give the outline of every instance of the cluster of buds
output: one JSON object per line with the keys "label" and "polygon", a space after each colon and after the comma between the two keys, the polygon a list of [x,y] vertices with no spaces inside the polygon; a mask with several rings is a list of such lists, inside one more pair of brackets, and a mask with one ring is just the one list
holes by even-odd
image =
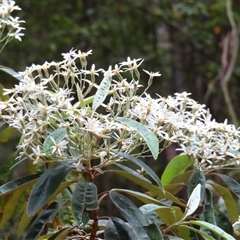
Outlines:
{"label": "cluster of buds", "polygon": [[24,35],[21,31],[25,29],[26,28],[21,27],[20,25],[26,21],[20,20],[19,21],[19,17],[15,17],[11,16],[12,12],[15,10],[21,10],[21,8],[20,7],[15,5],[15,1],[9,0],[1,0],[0,3],[0,43],[1,41],[0,52],[1,52],[6,45],[13,39],[17,39],[17,40],[21,41],[21,37]]}

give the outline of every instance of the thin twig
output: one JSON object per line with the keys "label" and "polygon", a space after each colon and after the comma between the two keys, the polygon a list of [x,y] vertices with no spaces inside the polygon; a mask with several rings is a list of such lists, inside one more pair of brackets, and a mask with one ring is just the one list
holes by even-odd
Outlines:
{"label": "thin twig", "polygon": [[[237,127],[238,123],[238,120],[235,112],[233,106],[228,87],[228,84],[232,75],[236,62],[238,54],[239,44],[238,32],[236,23],[233,16],[232,8],[232,4],[231,0],[226,0],[226,8],[229,21],[232,28],[231,33],[229,36],[229,42],[231,49],[231,57],[229,63],[229,64],[225,73],[223,72],[224,75],[221,80],[221,86],[229,114],[232,121]],[[227,49],[225,48],[229,48],[229,45],[225,43],[224,46],[223,54],[225,55],[226,54],[225,50]],[[228,37],[227,35],[226,38]]]}

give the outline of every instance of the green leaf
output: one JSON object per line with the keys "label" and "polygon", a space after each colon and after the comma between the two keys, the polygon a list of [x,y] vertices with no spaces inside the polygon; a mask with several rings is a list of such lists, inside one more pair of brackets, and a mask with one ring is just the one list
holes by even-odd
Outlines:
{"label": "green leaf", "polygon": [[4,206],[0,223],[0,229],[2,229],[5,224],[8,223],[8,222],[14,213],[15,209],[16,208],[12,206],[15,206],[19,201],[19,199],[22,193],[22,190],[15,190],[12,195],[7,201]]}
{"label": "green leaf", "polygon": [[106,73],[98,88],[93,100],[92,107],[92,109],[96,109],[103,103],[105,99],[108,94],[111,84],[111,78],[110,74]]}
{"label": "green leaf", "polygon": [[229,187],[236,195],[239,199],[240,197],[240,184],[236,181],[230,177],[226,175],[222,174],[213,173],[212,176],[213,174],[220,177]]}
{"label": "green leaf", "polygon": [[127,159],[133,163],[141,167],[157,184],[158,186],[162,188],[162,184],[160,180],[159,181],[159,177],[156,174],[149,166],[139,159],[136,158],[126,153],[122,152],[120,152],[116,153],[120,156],[125,158],[126,159]]}
{"label": "green leaf", "polygon": [[62,128],[58,129],[54,131],[48,136],[47,137],[44,142],[43,145],[43,150],[46,155],[51,155],[52,151],[52,147],[55,145],[52,140],[51,137],[55,140],[56,143],[60,143],[66,136],[67,134],[67,130],[65,128]]}
{"label": "green leaf", "polygon": [[214,213],[213,202],[211,191],[209,189],[205,189],[205,197],[204,212],[203,211],[204,216],[204,220],[215,225],[216,225],[216,221]]}
{"label": "green leaf", "polygon": [[43,206],[45,205],[51,196],[58,188],[61,183],[65,178],[71,169],[71,167],[67,165],[67,162],[61,162],[63,163],[58,163],[52,166],[45,171],[40,177],[36,184],[33,188],[30,195],[28,203],[28,215],[32,215],[33,214],[37,211]]}
{"label": "green leaf", "polygon": [[185,240],[185,239],[178,237],[174,236],[166,235],[168,240]]}
{"label": "green leaf", "polygon": [[130,168],[121,164],[117,163],[114,164],[123,170],[137,177],[138,178],[140,178],[147,182],[152,183],[149,179],[146,178],[138,172],[133,170]]}
{"label": "green leaf", "polygon": [[181,225],[181,227],[187,228],[193,231],[194,232],[198,233],[199,234],[206,240],[214,240],[216,239],[206,233],[202,231],[187,225]]}
{"label": "green leaf", "polygon": [[[27,215],[27,211],[23,211],[25,212],[23,213],[20,221],[18,226],[17,235],[20,236],[32,220],[34,217],[34,215],[29,216]],[[67,181],[69,182],[64,182],[60,184],[60,185],[54,193],[50,198],[48,201],[50,202],[61,192],[66,188],[74,182],[72,181]],[[41,212],[41,209],[38,211]]]}
{"label": "green leaf", "polygon": [[0,100],[3,101],[7,101],[9,98],[9,96],[7,95],[2,94],[4,93],[4,89],[3,91],[4,88],[2,84],[0,84]]}
{"label": "green leaf", "polygon": [[189,235],[188,231],[186,229],[180,228],[182,227],[175,224],[183,219],[183,213],[179,207],[171,206],[171,208],[157,208],[155,211],[167,227],[170,227],[172,232],[177,236],[181,237],[184,239],[188,239],[188,235]]}
{"label": "green leaf", "polygon": [[[203,220],[214,225],[217,225],[216,222],[214,211],[213,204],[212,195],[209,189],[205,189],[205,201],[203,214],[202,214],[204,218],[201,220]],[[219,236],[213,233],[209,233],[209,235],[213,236],[216,240],[219,240]]]}
{"label": "green leaf", "polygon": [[36,218],[30,227],[24,239],[26,240],[30,240],[37,239],[40,235],[43,230],[43,229],[45,225],[49,220],[49,219],[53,213],[55,213],[56,208],[57,210],[58,205],[56,202],[52,202],[40,215]]}
{"label": "green leaf", "polygon": [[[167,225],[166,222],[170,222],[169,221],[170,218],[173,219],[175,220],[171,221],[170,219],[171,222],[177,222],[177,218],[175,215],[176,211],[176,207],[161,206],[156,204],[150,203],[151,204],[146,204],[142,206],[139,208],[141,212],[145,215],[149,222],[152,223],[158,224],[159,227],[161,223],[163,223]],[[164,221],[165,219],[166,221],[165,223]],[[170,217],[169,219],[169,215]],[[181,216],[182,218],[182,215]]]}
{"label": "green leaf", "polygon": [[214,210],[217,224],[218,228],[219,227],[226,232],[233,236],[234,234],[234,232],[232,224],[229,220],[227,216],[222,212],[216,209]]}
{"label": "green leaf", "polygon": [[20,75],[12,69],[11,68],[0,65],[0,70],[5,72],[10,75],[16,79],[20,81],[21,79],[22,81],[22,77],[18,76]]}
{"label": "green leaf", "polygon": [[112,201],[117,208],[125,219],[126,219],[130,226],[131,227],[132,227],[139,239],[144,240],[150,240],[150,239],[147,233],[144,228],[144,226],[148,226],[150,224],[142,212],[127,198],[121,194],[111,190],[109,194],[110,197]]}
{"label": "green leaf", "polygon": [[181,183],[188,184],[189,181],[194,171],[192,170],[188,170],[190,171],[187,171],[183,173],[181,173],[177,175],[172,179],[171,184],[177,183]]}
{"label": "green leaf", "polygon": [[110,218],[108,222],[105,229],[104,234],[104,239],[107,240],[138,240],[137,236],[136,236],[131,228],[122,220],[118,218]]}
{"label": "green leaf", "polygon": [[164,186],[165,191],[167,191],[174,195],[176,195],[182,188],[186,186],[186,184],[179,182],[181,183],[174,183],[168,184]]}
{"label": "green leaf", "polygon": [[[151,204],[146,204],[140,207],[139,210],[143,213],[150,223],[154,223],[158,225],[156,226],[160,226],[163,222],[162,221],[155,211],[156,207],[160,207],[158,206],[160,205],[153,204],[149,203]],[[165,207],[166,206],[159,206],[161,207]]]}
{"label": "green leaf", "polygon": [[24,189],[28,186],[36,182],[40,175],[41,177],[41,173],[36,173],[38,174],[34,174],[23,177],[9,182],[1,186],[0,187],[0,196],[3,196],[11,193],[16,190],[20,189]]}
{"label": "green leaf", "polygon": [[0,142],[2,143],[7,142],[10,138],[16,131],[16,129],[12,127],[9,127],[7,128],[1,132],[0,137]]}
{"label": "green leaf", "polygon": [[146,189],[150,191],[151,191],[152,194],[156,195],[158,199],[166,199],[170,200],[175,203],[181,206],[186,207],[186,205],[180,201],[177,197],[174,196],[170,193],[166,191],[162,192],[164,191],[158,186],[156,186],[148,182],[144,181],[144,180],[133,175],[124,171],[112,170],[108,170],[108,172],[112,172],[116,174],[120,175],[128,179]]}
{"label": "green leaf", "polygon": [[188,216],[189,216],[195,212],[199,205],[201,200],[201,184],[199,183],[194,189],[192,192],[190,197],[187,203],[187,206],[184,213],[183,219],[184,219]]}
{"label": "green leaf", "polygon": [[198,169],[194,171],[189,181],[188,190],[188,196],[189,198],[194,188],[200,183],[201,185],[201,198],[200,202],[201,204],[203,200],[205,195],[205,183],[206,179],[204,173]]}
{"label": "green leaf", "polygon": [[228,214],[231,220],[231,222],[236,222],[238,219],[238,210],[236,202],[233,197],[229,190],[226,188],[216,183],[213,183],[209,182],[209,183],[219,194],[222,198],[225,204],[227,211]]}
{"label": "green leaf", "polygon": [[187,155],[178,155],[175,157],[169,162],[164,171],[161,178],[161,181],[163,185],[169,184],[174,178],[177,175],[186,171],[192,164],[192,163],[190,159]]}
{"label": "green leaf", "polygon": [[149,130],[149,128],[142,124],[134,120],[121,117],[119,117],[115,119],[133,129],[134,129],[145,141],[152,154],[154,159],[156,159],[158,158],[159,150],[159,143],[157,138],[153,132]]}
{"label": "green leaf", "polygon": [[72,232],[75,227],[75,226],[71,227],[67,227],[63,228],[60,230],[56,232],[50,237],[46,240],[61,240],[66,239],[67,236]]}
{"label": "green leaf", "polygon": [[91,182],[79,182],[76,186],[76,187],[73,194],[72,201],[72,208],[73,214],[77,221],[79,225],[79,226],[83,227],[88,221],[89,220],[85,211],[90,211],[98,209],[98,205],[97,188],[95,184]]}
{"label": "green leaf", "polygon": [[196,221],[192,220],[188,222],[191,224],[197,225],[202,227],[207,228],[217,234],[223,238],[227,240],[235,240],[235,238],[230,235],[217,226],[210,223],[209,223],[202,221]]}
{"label": "green leaf", "polygon": [[148,226],[144,227],[144,228],[147,233],[147,234],[151,240],[164,240],[163,236],[158,226],[154,223],[153,223]]}
{"label": "green leaf", "polygon": [[160,201],[154,198],[153,198],[146,194],[136,191],[124,189],[115,189],[115,188],[111,190],[118,192],[126,193],[132,196],[145,203],[153,203],[159,205],[163,205]]}

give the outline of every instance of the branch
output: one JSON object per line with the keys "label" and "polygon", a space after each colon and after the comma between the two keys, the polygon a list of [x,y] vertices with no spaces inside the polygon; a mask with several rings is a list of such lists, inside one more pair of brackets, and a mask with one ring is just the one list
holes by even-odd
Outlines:
{"label": "branch", "polygon": [[[227,56],[226,51],[228,51],[228,56],[229,54],[229,46],[230,44],[231,50],[230,55],[231,55],[229,63],[226,71],[225,74],[223,69],[224,77],[221,80],[221,87],[223,92],[225,103],[226,101],[227,108],[232,121],[237,127],[238,123],[238,120],[236,114],[234,110],[229,91],[228,86],[228,84],[233,73],[233,72],[236,62],[238,54],[239,44],[238,32],[235,21],[233,15],[232,8],[231,4],[232,4],[231,0],[226,0],[226,5],[227,13],[231,27],[232,27],[231,34],[229,35],[229,45],[227,41],[226,40],[223,46],[223,55],[222,59],[223,67],[224,68],[226,65],[225,61]],[[225,37],[228,38],[228,36]]]}

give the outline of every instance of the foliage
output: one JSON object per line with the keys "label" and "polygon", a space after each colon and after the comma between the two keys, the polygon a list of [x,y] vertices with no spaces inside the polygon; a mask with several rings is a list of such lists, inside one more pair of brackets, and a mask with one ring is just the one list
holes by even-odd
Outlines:
{"label": "foliage", "polygon": [[[24,71],[17,73],[9,68],[1,66],[2,70],[19,80],[13,89],[0,88],[0,107],[2,126],[6,124],[9,127],[2,131],[0,137],[2,142],[7,141],[16,129],[22,135],[17,147],[17,164],[27,161],[31,174],[0,185],[0,224],[1,234],[6,238],[12,234],[15,238],[28,240],[81,239],[120,239],[130,240],[193,239],[234,239],[238,232],[235,228],[239,223],[237,200],[240,196],[240,184],[230,176],[216,171],[239,164],[239,128],[226,122],[220,123],[213,120],[209,110],[189,97],[188,92],[177,93],[173,96],[152,98],[147,92],[155,77],[162,75],[144,70],[149,76],[148,85],[140,94],[140,66],[143,59],[129,59],[106,69],[96,69],[94,64],[88,69],[87,58],[93,51],[84,52],[73,49],[63,55],[63,60],[56,62],[46,62],[42,65],[33,64]],[[180,153],[169,162],[160,178],[141,158],[147,159],[148,154],[158,161],[158,154],[173,143],[178,144]],[[112,188],[99,192],[100,177],[105,177],[111,173],[115,176],[122,177],[142,187],[140,191],[124,188]],[[112,212],[101,214],[102,206],[108,197],[119,212],[120,216],[112,216]],[[217,210],[214,199],[216,195],[222,199],[226,206],[225,212]],[[12,1],[0,2],[2,9],[19,10]],[[176,10],[183,15],[194,15],[190,8],[181,9],[181,4],[176,4]],[[187,190],[187,199],[181,199],[178,195],[181,190]],[[221,179],[225,185],[217,184],[215,178]],[[197,8],[203,11],[202,5],[198,3]],[[16,223],[11,228],[10,218]],[[19,40],[22,35],[13,35]]]}

